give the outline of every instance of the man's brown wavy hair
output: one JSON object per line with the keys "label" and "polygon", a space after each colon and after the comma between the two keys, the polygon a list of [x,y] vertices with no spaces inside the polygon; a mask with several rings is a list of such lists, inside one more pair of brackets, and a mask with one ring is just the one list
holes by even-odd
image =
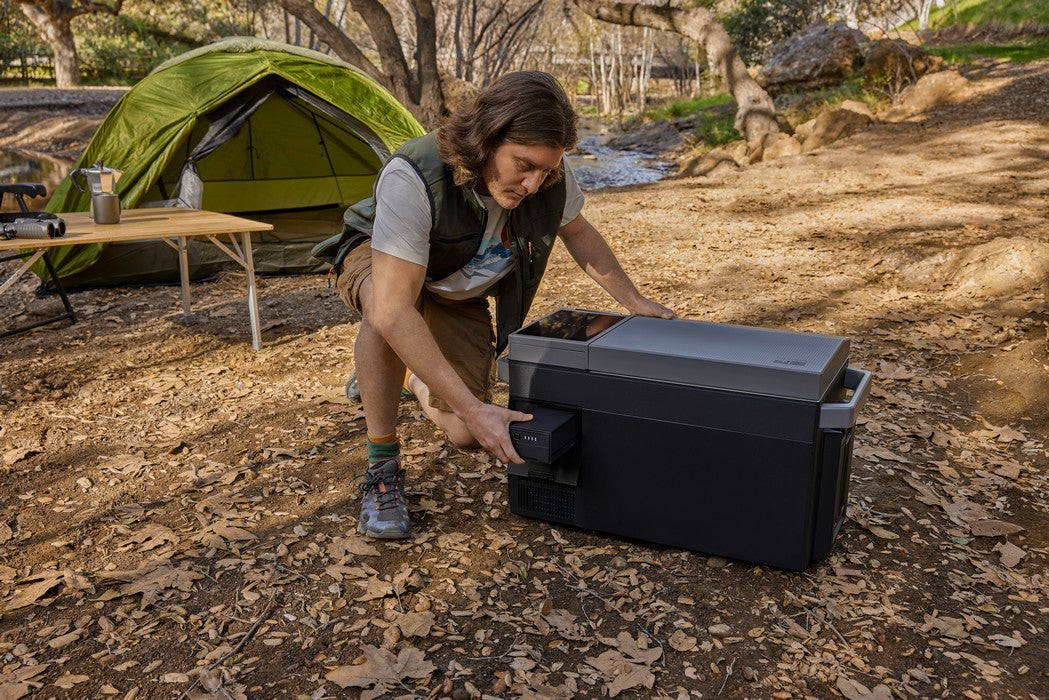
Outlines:
{"label": "man's brown wavy hair", "polygon": [[[454,184],[475,187],[481,182],[484,168],[494,151],[504,143],[539,144],[570,151],[576,144],[578,118],[564,90],[551,74],[538,71],[520,71],[503,75],[477,95],[475,99],[455,111],[438,131],[436,137],[442,161],[454,167]],[[549,175],[542,185],[546,187],[561,179],[560,167]]]}

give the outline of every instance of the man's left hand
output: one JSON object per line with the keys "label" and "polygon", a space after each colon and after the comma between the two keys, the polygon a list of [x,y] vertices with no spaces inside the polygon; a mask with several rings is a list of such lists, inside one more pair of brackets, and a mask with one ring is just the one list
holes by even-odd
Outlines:
{"label": "man's left hand", "polygon": [[671,319],[676,318],[676,314],[665,306],[653,300],[644,297],[640,297],[639,301],[628,308],[631,314],[635,315],[657,317],[667,319]]}

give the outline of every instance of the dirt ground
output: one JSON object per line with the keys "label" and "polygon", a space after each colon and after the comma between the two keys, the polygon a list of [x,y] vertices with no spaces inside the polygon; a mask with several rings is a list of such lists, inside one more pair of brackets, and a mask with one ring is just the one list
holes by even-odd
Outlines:
{"label": "dirt ground", "polygon": [[[641,288],[688,318],[838,334],[852,338],[851,364],[874,371],[875,385],[858,427],[847,518],[830,558],[800,574],[528,520],[508,512],[504,467],[482,454],[451,449],[407,398],[402,404],[402,429],[416,537],[404,543],[370,543],[355,536],[364,435],[361,413],[341,396],[358,324],[320,277],[267,278],[261,288],[265,348],[251,350],[241,275],[194,285],[195,324],[179,324],[177,287],[125,288],[75,293],[79,321],[0,340],[0,697],[409,697],[1044,698],[1049,696],[1049,537],[1046,429],[1049,424],[1049,317],[1045,305],[1049,250],[1049,62],[991,69],[964,100],[899,123],[888,123],[810,154],[760,164],[716,179],[682,179],[591,194],[586,208]],[[565,306],[616,309],[559,248],[532,315]],[[24,322],[41,311],[26,280],[0,299],[4,323]],[[639,463],[638,488],[672,488],[648,483]]]}

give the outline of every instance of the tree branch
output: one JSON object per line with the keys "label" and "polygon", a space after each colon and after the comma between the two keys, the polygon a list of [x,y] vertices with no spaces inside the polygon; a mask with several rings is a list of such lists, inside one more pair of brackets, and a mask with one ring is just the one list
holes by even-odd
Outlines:
{"label": "tree branch", "polygon": [[[400,97],[405,96],[415,103],[419,103],[418,84],[411,74],[392,19],[385,7],[376,0],[351,0],[351,6],[364,20],[376,44],[383,70],[386,76],[386,83]],[[400,86],[400,90],[395,89]]]}
{"label": "tree branch", "polygon": [[737,107],[735,126],[749,143],[759,142],[766,134],[778,132],[773,101],[751,76],[724,28],[711,11],[704,8],[683,9],[662,5],[658,6],[619,2],[606,3],[599,0],[572,0],[577,7],[590,16],[603,21],[630,26],[645,26],[681,34],[700,42],[706,51],[709,65],[716,69],[724,84],[736,99]]}
{"label": "tree branch", "polygon": [[393,91],[393,86],[384,74],[370,61],[353,41],[326,17],[318,11],[311,0],[277,0],[281,7],[304,22],[321,40],[329,46],[339,58],[359,68],[369,76],[382,84]]}

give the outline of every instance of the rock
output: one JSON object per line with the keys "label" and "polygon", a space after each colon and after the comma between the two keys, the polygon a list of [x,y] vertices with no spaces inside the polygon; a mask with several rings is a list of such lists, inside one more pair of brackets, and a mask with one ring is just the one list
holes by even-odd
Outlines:
{"label": "rock", "polygon": [[802,146],[798,139],[794,136],[782,133],[770,134],[766,136],[762,161],[769,161],[789,156],[799,155],[802,151]]}
{"label": "rock", "polygon": [[839,108],[848,110],[869,116],[873,119],[875,116],[871,108],[867,103],[854,100],[846,100],[839,105]]}
{"label": "rock", "polygon": [[706,176],[711,177],[737,170],[741,167],[725,147],[719,147],[698,156],[685,160],[681,165],[678,172],[678,177]]}
{"label": "rock", "polygon": [[830,25],[822,23],[811,26],[769,49],[769,59],[765,62],[757,80],[768,92],[775,94],[837,85],[854,74],[863,62],[863,49],[868,40],[859,30],[849,28],[843,21]]}
{"label": "rock", "polygon": [[865,130],[873,123],[873,119],[869,116],[847,109],[827,109],[817,117],[810,132],[802,143],[802,151],[808,152]]}
{"label": "rock", "polygon": [[605,145],[612,148],[623,150],[630,149],[652,154],[661,154],[679,150],[689,144],[671,121],[657,121],[645,125],[640,128],[609,139]]}
{"label": "rock", "polygon": [[943,59],[928,52],[923,48],[901,40],[885,38],[877,41],[870,45],[862,71],[865,86],[869,89],[884,91],[891,95],[896,95],[906,86],[914,83],[923,75],[941,70],[944,63]]}
{"label": "rock", "polygon": [[955,71],[943,71],[924,76],[903,91],[893,106],[885,113],[884,118],[888,121],[899,121],[924,112],[940,104],[962,98],[969,87],[969,81]]}
{"label": "rock", "polygon": [[731,633],[731,629],[729,625],[725,624],[716,624],[708,627],[708,633],[715,637],[726,637]]}
{"label": "rock", "polygon": [[811,134],[817,120],[813,118],[795,127],[794,134],[795,138],[800,142],[803,143],[807,137]]}

